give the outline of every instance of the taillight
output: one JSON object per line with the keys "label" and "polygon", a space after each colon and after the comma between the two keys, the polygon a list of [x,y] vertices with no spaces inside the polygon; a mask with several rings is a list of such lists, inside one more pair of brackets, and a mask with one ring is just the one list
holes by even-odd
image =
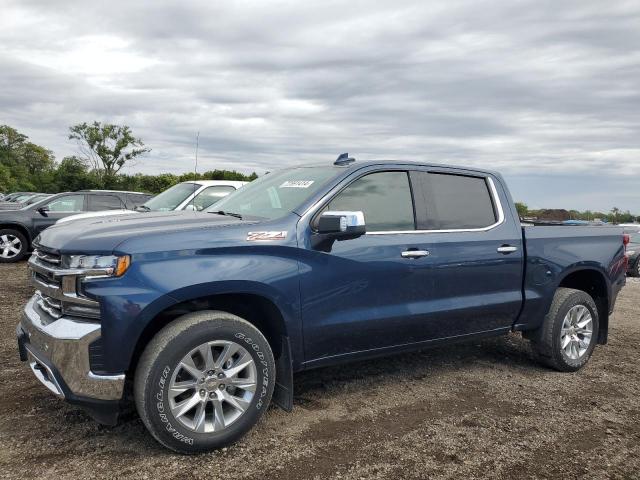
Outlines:
{"label": "taillight", "polygon": [[623,243],[624,249],[623,264],[625,272],[628,268],[628,265],[629,259],[627,255],[627,246],[630,242],[630,238],[629,234],[623,234]]}

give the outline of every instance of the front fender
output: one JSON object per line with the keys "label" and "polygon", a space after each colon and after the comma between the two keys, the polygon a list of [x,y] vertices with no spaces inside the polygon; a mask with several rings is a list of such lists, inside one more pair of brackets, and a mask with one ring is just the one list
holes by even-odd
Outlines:
{"label": "front fender", "polygon": [[240,250],[224,254],[195,252],[191,255],[179,255],[161,258],[134,257],[129,270],[122,278],[91,281],[87,286],[86,292],[100,301],[103,317],[102,340],[105,360],[110,373],[125,371],[129,366],[138,341],[145,330],[163,311],[177,304],[215,295],[230,294],[252,294],[265,298],[278,307],[284,320],[288,335],[294,348],[292,354],[295,359],[302,358],[302,333],[300,320],[298,266],[293,249],[280,246],[258,248],[251,252]]}

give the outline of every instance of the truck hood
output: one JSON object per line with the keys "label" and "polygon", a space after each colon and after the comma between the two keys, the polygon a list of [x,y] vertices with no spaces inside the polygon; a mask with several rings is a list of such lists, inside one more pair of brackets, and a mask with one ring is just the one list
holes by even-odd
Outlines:
{"label": "truck hood", "polygon": [[133,238],[167,236],[176,237],[188,232],[254,224],[257,221],[241,220],[233,217],[203,212],[183,212],[151,212],[132,215],[122,215],[82,219],[55,225],[42,232],[35,242],[41,248],[62,253],[109,253],[113,251],[124,242]]}

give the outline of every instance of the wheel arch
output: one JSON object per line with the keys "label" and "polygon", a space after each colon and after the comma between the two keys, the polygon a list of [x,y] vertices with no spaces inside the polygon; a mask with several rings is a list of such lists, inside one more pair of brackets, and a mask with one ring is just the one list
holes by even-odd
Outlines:
{"label": "wheel arch", "polygon": [[276,382],[273,398],[274,403],[287,411],[291,410],[293,402],[293,368],[289,334],[284,314],[272,299],[261,294],[245,292],[228,292],[201,296],[182,300],[167,307],[156,314],[152,320],[147,323],[138,338],[132,353],[127,376],[133,376],[139,360],[144,350],[153,337],[162,329],[181,316],[191,312],[211,310],[227,312],[238,316],[246,320],[261,331],[271,346],[276,363]]}
{"label": "wheel arch", "polygon": [[598,269],[592,268],[578,268],[565,273],[558,283],[557,288],[570,288],[583,291],[592,297],[598,310],[599,324],[598,343],[606,345],[608,336],[610,295],[611,289],[610,285],[605,274]]}
{"label": "wheel arch", "polygon": [[29,247],[33,239],[32,238],[29,229],[25,226],[19,223],[10,223],[4,222],[0,224],[0,229],[11,229],[16,230],[23,234],[29,243]]}

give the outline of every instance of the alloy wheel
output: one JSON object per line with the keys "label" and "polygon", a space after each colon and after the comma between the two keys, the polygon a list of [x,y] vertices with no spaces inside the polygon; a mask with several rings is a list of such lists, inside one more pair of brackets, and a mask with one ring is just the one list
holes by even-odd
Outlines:
{"label": "alloy wheel", "polygon": [[243,346],[231,341],[219,340],[201,344],[185,355],[175,368],[170,381],[168,393],[170,410],[175,418],[186,428],[197,433],[221,432],[239,419],[251,404],[257,385],[257,368],[252,356]]}
{"label": "alloy wheel", "polygon": [[17,236],[9,234],[5,234],[0,237],[0,257],[7,259],[13,258],[20,254],[22,250],[22,242]]}
{"label": "alloy wheel", "polygon": [[573,360],[577,360],[583,357],[587,351],[592,341],[593,335],[593,319],[591,313],[587,307],[583,305],[574,305],[567,313],[564,318],[561,330],[561,347],[569,359]]}

